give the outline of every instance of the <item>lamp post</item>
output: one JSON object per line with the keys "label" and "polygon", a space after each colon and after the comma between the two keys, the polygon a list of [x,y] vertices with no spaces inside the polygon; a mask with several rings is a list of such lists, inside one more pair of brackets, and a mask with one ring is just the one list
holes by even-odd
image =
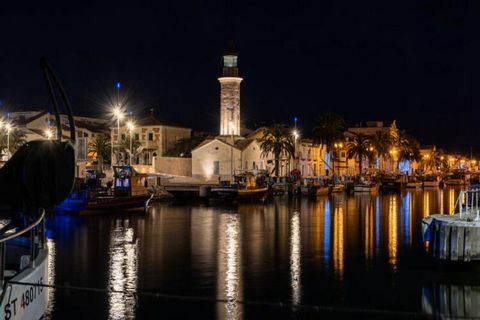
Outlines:
{"label": "lamp post", "polygon": [[130,152],[129,163],[131,166],[132,162],[132,134],[135,127],[132,121],[129,121],[127,124],[128,130],[129,128],[130,138]]}
{"label": "lamp post", "polygon": [[[113,114],[117,121],[117,145],[120,153],[120,121],[124,118],[124,114],[119,104],[113,109]],[[111,147],[112,158],[111,160],[113,166],[113,153],[114,149],[113,144],[113,139],[112,140]],[[117,161],[118,163],[118,158]],[[113,134],[112,137],[113,138]]]}
{"label": "lamp post", "polygon": [[[297,141],[300,135],[296,127],[297,119],[295,116],[295,129],[293,130],[294,142],[294,168],[297,169],[298,169],[297,152]],[[302,175],[304,174],[302,171]],[[290,167],[289,170],[290,172]],[[290,174],[289,172],[288,174]]]}

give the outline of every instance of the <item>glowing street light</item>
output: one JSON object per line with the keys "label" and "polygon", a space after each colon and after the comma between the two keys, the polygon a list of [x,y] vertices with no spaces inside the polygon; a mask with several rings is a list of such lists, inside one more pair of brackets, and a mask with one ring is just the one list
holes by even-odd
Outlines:
{"label": "glowing street light", "polygon": [[51,129],[45,129],[44,132],[44,136],[45,136],[47,140],[51,140],[53,137],[53,133]]}

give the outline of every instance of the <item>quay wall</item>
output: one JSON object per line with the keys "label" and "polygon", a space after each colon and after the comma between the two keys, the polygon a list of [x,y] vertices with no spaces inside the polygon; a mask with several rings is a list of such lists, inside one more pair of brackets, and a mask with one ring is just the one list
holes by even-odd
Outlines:
{"label": "quay wall", "polygon": [[192,158],[168,157],[157,157],[155,160],[155,172],[164,174],[168,174],[180,176],[192,176]]}

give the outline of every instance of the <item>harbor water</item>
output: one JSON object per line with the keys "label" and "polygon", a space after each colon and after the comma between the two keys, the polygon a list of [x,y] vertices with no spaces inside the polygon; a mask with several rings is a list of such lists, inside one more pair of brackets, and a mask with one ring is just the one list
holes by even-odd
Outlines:
{"label": "harbor water", "polygon": [[475,275],[480,269],[476,263],[465,264],[440,262],[430,258],[421,237],[421,219],[430,214],[452,212],[460,189],[447,188],[372,195],[336,194],[315,199],[279,197],[270,202],[215,205],[200,203],[154,204],[149,213],[112,213],[82,216],[74,215],[51,215],[47,221],[50,255],[49,283],[60,286],[51,290],[47,319],[79,318],[98,319],[279,319],[329,317],[402,318],[439,316],[466,317],[480,317],[480,280]]}

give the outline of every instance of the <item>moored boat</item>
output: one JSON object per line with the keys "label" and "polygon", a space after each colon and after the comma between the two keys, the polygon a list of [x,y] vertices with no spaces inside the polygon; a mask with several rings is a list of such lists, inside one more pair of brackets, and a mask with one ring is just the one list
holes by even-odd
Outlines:
{"label": "moored boat", "polygon": [[402,187],[402,181],[401,177],[394,175],[383,175],[380,179],[380,189],[384,191],[399,191]]}
{"label": "moored boat", "polygon": [[423,187],[426,188],[435,188],[439,187],[440,183],[440,180],[438,176],[436,175],[428,175],[423,178]]}
{"label": "moored boat", "polygon": [[448,186],[459,186],[464,185],[466,184],[466,180],[465,173],[461,171],[455,171],[451,173],[451,174],[444,178],[444,184]]}
{"label": "moored boat", "polygon": [[407,181],[406,184],[406,188],[411,188],[418,189],[422,188],[423,183],[420,179],[419,181],[415,176],[409,176]]}
{"label": "moored boat", "polygon": [[4,255],[0,258],[1,264],[1,280],[2,285],[1,289],[0,316],[3,319],[42,319],[47,306],[49,295],[49,289],[41,285],[48,285],[48,272],[49,266],[45,224],[45,211],[40,209],[34,222],[27,224],[20,223],[13,228],[8,227],[15,223],[13,221],[0,230],[2,234],[0,238],[0,250]]}
{"label": "moored boat", "polygon": [[329,194],[330,192],[330,187],[327,185],[318,185],[316,189],[316,195],[319,196],[324,196]]}
{"label": "moored boat", "polygon": [[345,186],[341,183],[336,183],[331,186],[331,193],[340,193],[344,192],[345,188]]}
{"label": "moored boat", "polygon": [[354,193],[374,193],[378,192],[378,185],[374,180],[374,179],[369,176],[360,176],[354,183],[353,189]]}
{"label": "moored boat", "polygon": [[146,181],[147,175],[139,173],[131,166],[113,166],[114,173],[113,190],[109,189],[95,189],[83,190],[71,193],[69,197],[57,206],[57,210],[69,212],[84,212],[117,211],[141,208],[146,209],[153,194],[148,190]]}

